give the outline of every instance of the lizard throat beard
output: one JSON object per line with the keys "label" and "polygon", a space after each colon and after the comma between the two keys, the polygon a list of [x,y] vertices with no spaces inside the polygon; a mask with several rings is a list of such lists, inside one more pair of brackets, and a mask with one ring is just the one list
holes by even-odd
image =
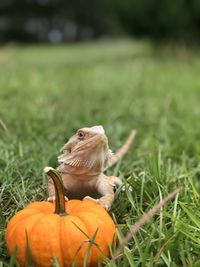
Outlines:
{"label": "lizard throat beard", "polygon": [[71,150],[71,153],[64,154],[59,157],[58,159],[61,164],[59,167],[63,173],[64,172],[71,174],[78,175],[86,174],[95,175],[100,173],[103,172],[105,166],[105,162],[108,154],[109,149],[107,143],[105,139],[101,137],[100,141],[96,138],[94,139],[92,143],[91,140],[86,140],[86,142],[82,142],[78,147],[78,145]]}

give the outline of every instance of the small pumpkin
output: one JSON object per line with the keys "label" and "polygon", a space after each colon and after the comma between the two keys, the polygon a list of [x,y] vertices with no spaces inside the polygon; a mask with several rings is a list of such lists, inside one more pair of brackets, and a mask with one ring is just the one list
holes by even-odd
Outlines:
{"label": "small pumpkin", "polygon": [[32,266],[43,267],[47,267],[52,266],[52,261],[55,257],[60,267],[77,266],[82,266],[85,258],[88,267],[98,266],[98,261],[102,262],[106,256],[109,256],[109,246],[111,246],[115,233],[115,226],[113,221],[107,212],[99,205],[89,200],[72,200],[65,202],[64,197],[64,190],[61,178],[58,172],[51,168],[47,168],[46,172],[54,181],[56,196],[56,200],[54,204],[46,201],[42,202],[35,202],[30,204],[24,209],[18,212],[8,223],[6,231],[6,242],[8,251],[10,256],[17,248],[17,260],[22,267],[26,265],[26,256],[28,251]]}

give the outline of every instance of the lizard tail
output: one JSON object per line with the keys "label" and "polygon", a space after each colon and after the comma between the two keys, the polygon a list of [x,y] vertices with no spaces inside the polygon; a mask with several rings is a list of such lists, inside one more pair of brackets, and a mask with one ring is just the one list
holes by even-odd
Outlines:
{"label": "lizard tail", "polygon": [[136,132],[136,130],[132,130],[126,141],[122,147],[109,159],[107,164],[106,169],[112,166],[127,152],[135,138]]}

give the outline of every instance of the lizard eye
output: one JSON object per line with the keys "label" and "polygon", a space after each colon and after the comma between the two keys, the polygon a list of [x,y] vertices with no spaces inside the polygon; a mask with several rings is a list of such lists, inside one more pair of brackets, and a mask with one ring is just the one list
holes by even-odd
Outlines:
{"label": "lizard eye", "polygon": [[78,136],[80,140],[83,140],[84,138],[84,133],[82,132],[78,132]]}

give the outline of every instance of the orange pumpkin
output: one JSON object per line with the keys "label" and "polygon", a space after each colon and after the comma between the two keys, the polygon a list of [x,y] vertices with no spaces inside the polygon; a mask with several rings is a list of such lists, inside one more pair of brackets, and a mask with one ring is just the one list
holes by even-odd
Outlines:
{"label": "orange pumpkin", "polygon": [[29,205],[24,209],[16,214],[8,223],[6,231],[6,245],[10,256],[17,247],[17,260],[21,266],[25,266],[26,262],[26,256],[28,251],[31,263],[35,266],[40,267],[47,267],[52,266],[52,261],[55,257],[60,267],[77,266],[82,266],[85,258],[88,267],[98,266],[98,261],[102,262],[106,256],[109,256],[109,248],[112,244],[113,238],[115,234],[115,225],[108,213],[99,205],[91,201],[87,200],[82,201],[78,200],[72,200],[65,202],[64,197],[64,191],[60,175],[50,167],[46,172],[54,181],[56,196],[56,203],[42,202],[35,202]]}

